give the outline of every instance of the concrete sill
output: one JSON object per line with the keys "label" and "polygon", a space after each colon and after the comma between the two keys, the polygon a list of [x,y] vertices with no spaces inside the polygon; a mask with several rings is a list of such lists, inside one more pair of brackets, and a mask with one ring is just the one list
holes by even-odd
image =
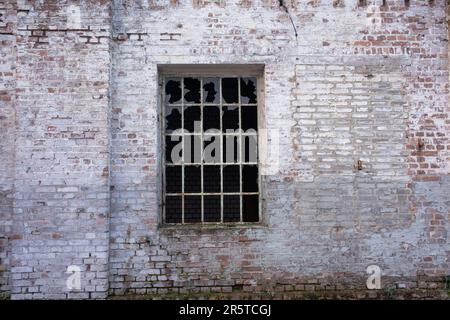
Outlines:
{"label": "concrete sill", "polygon": [[197,223],[185,224],[160,224],[158,229],[162,231],[166,230],[167,231],[190,230],[196,231],[209,230],[229,230],[252,229],[266,229],[269,227],[265,223],[261,222],[253,223],[247,222],[249,223],[213,223],[201,224]]}

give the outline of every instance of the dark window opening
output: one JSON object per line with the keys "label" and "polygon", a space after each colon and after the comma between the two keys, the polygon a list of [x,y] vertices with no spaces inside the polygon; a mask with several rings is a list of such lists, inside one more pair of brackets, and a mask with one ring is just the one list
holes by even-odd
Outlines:
{"label": "dark window opening", "polygon": [[181,81],[179,80],[175,80],[169,79],[166,83],[165,89],[166,97],[166,101],[171,104],[179,102],[181,99],[182,92],[181,87]]}
{"label": "dark window opening", "polygon": [[184,130],[190,133],[196,133],[200,132],[201,128],[200,129],[201,112],[200,107],[196,106],[190,106],[184,108],[184,115],[183,113],[184,119]]}
{"label": "dark window opening", "polygon": [[182,183],[181,179],[182,175],[182,167],[180,166],[167,166],[166,169],[166,192],[169,193],[180,193],[182,190]]}
{"label": "dark window opening", "polygon": [[240,169],[239,165],[228,165],[223,167],[223,191],[226,192],[239,192],[240,188]]}
{"label": "dark window opening", "polygon": [[203,131],[211,130],[211,131],[215,132],[219,131],[220,127],[220,108],[217,106],[205,106],[203,109]]}
{"label": "dark window opening", "polygon": [[254,104],[257,102],[256,87],[256,79],[252,78],[241,78],[240,84],[241,96],[241,103],[244,104]]}
{"label": "dark window opening", "polygon": [[197,196],[187,195],[184,198],[184,222],[188,223],[192,223],[201,222],[201,196]]}
{"label": "dark window opening", "polygon": [[222,81],[222,95],[224,102],[229,103],[238,103],[239,101],[238,88],[238,78],[223,78]]}
{"label": "dark window opening", "polygon": [[164,223],[221,223],[258,222],[260,218],[258,154],[258,127],[257,84],[256,78],[222,77],[202,77],[166,78],[164,92],[164,147],[165,151],[164,174]]}
{"label": "dark window opening", "polygon": [[229,133],[239,129],[239,111],[238,107],[230,106],[223,106],[222,117],[222,126],[223,130],[221,130],[225,133]]}
{"label": "dark window opening", "polygon": [[181,120],[182,118],[181,113],[181,109],[178,107],[171,107],[166,111],[168,111],[166,117],[166,132],[169,133],[181,128]]}
{"label": "dark window opening", "polygon": [[166,199],[166,207],[165,205],[166,213],[166,222],[169,223],[181,223],[182,221],[182,197],[180,196],[167,196]]}
{"label": "dark window opening", "polygon": [[228,136],[223,136],[223,162],[226,163],[237,163],[239,160],[240,155],[239,144],[239,136],[231,135],[226,135]]}
{"label": "dark window opening", "polygon": [[225,195],[224,198],[223,218],[224,222],[238,222],[240,219],[240,198],[241,197],[232,195],[230,196]]}
{"label": "dark window opening", "polygon": [[196,193],[201,192],[201,167],[199,166],[185,166],[184,169],[184,191],[187,193]]}
{"label": "dark window opening", "polygon": [[208,79],[207,78],[203,80],[203,84],[204,94],[203,92],[204,97],[203,101],[206,103],[219,103],[220,98],[219,95],[219,79],[216,78]]}
{"label": "dark window opening", "polygon": [[214,195],[210,196],[204,196],[204,221],[207,222],[220,222],[221,220],[221,197],[219,196]]}
{"label": "dark window opening", "polygon": [[246,222],[257,222],[259,218],[259,202],[258,195],[244,195],[243,198],[243,221]]}
{"label": "dark window opening", "polygon": [[245,131],[256,131],[257,129],[257,111],[256,107],[252,106],[242,106],[241,109],[241,116],[242,130]]}
{"label": "dark window opening", "polygon": [[220,193],[221,189],[221,182],[220,178],[221,174],[220,169],[222,168],[219,166],[213,165],[203,166],[203,173],[204,171],[203,180],[203,184],[204,192],[209,193]]}
{"label": "dark window opening", "polygon": [[201,98],[200,91],[200,81],[199,79],[191,78],[184,78],[184,86],[185,92],[184,96],[185,102],[190,103],[200,103],[200,96]]}
{"label": "dark window opening", "polygon": [[256,165],[244,165],[243,168],[242,172],[243,190],[245,192],[257,192],[258,188],[258,169]]}

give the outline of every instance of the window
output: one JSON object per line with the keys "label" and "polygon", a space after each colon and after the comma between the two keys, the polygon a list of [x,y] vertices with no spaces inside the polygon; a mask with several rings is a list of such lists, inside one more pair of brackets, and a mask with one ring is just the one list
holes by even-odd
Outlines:
{"label": "window", "polygon": [[253,76],[218,76],[207,74],[201,76],[188,75],[179,77],[167,75],[163,79],[163,136],[164,152],[163,195],[164,201],[163,222],[171,224],[206,223],[236,223],[260,221],[260,195],[258,161],[258,101],[257,78]]}

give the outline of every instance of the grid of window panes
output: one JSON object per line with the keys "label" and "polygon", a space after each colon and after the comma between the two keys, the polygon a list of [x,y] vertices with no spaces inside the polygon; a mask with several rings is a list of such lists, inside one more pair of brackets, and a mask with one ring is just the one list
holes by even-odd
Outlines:
{"label": "grid of window panes", "polygon": [[165,77],[164,82],[164,117],[165,161],[164,184],[165,192],[164,219],[165,223],[222,223],[255,222],[259,221],[259,189],[257,140],[258,142],[257,81],[255,77]]}

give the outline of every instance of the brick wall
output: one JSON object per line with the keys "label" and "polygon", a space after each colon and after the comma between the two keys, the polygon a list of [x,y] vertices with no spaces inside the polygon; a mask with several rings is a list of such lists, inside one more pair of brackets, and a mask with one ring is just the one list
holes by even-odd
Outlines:
{"label": "brick wall", "polygon": [[[30,1],[4,1],[0,8],[10,22],[6,27],[0,24],[1,50],[1,70],[0,107],[2,161],[0,197],[0,290],[11,292],[13,298],[102,298],[127,294],[208,296],[212,294],[239,296],[254,295],[298,297],[361,297],[390,296],[394,288],[397,296],[434,297],[445,294],[443,277],[450,275],[448,235],[450,214],[448,71],[448,29],[445,1],[366,1],[283,1],[289,13],[274,0],[226,1],[115,1],[87,0],[83,2],[55,0],[42,3]],[[255,227],[160,227],[160,168],[158,64],[225,64],[238,63],[265,64],[264,127],[279,132],[279,169],[263,178],[263,225]],[[383,271],[383,291],[366,291],[367,265],[378,264]],[[82,290],[70,292],[65,287],[67,265],[82,266]]]}
{"label": "brick wall", "polygon": [[[104,298],[108,289],[107,268],[109,240],[109,146],[108,97],[110,53],[109,49],[110,21],[110,8],[99,2],[88,2],[82,9],[54,1],[37,2],[33,1],[20,1],[17,5],[17,26],[14,32],[16,41],[15,80],[15,159],[14,163],[15,189],[13,229],[10,237],[11,253],[10,262],[12,298]],[[70,293],[66,287],[68,265],[80,266],[82,274],[82,290]]]}
{"label": "brick wall", "polygon": [[0,295],[5,292],[9,292],[11,288],[9,263],[10,259],[9,250],[9,237],[12,226],[12,216],[14,184],[14,126],[15,72],[14,68],[16,55],[15,46],[16,38],[13,33],[16,23],[16,4],[8,1],[0,1],[0,99],[0,191]]}

